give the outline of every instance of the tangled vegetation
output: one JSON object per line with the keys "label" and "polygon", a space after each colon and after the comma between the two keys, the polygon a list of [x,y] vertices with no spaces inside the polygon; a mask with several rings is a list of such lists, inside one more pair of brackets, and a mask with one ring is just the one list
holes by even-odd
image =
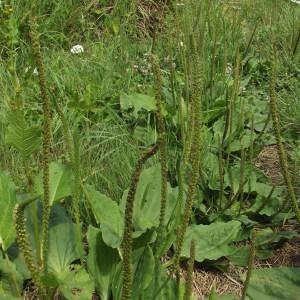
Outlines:
{"label": "tangled vegetation", "polygon": [[[300,122],[300,8],[297,1],[283,0],[160,0],[84,1],[0,0],[0,287],[0,300],[36,299],[47,300],[154,300],[224,299],[297,300],[300,294],[299,242],[300,152],[299,134]],[[282,261],[275,255],[288,245],[297,254]],[[218,285],[218,276],[222,276],[236,286],[232,289]],[[262,153],[267,153],[271,162],[266,168]],[[200,278],[203,273],[213,277],[212,283]]]}

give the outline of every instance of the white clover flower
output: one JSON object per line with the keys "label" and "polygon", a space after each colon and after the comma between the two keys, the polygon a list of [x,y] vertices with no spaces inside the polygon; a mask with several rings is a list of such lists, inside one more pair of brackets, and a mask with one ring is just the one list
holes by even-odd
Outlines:
{"label": "white clover flower", "polygon": [[39,73],[37,67],[35,67],[33,71],[33,74],[36,76],[38,76]]}
{"label": "white clover flower", "polygon": [[70,51],[72,54],[76,54],[83,53],[84,51],[84,50],[83,46],[78,44],[79,45],[74,45],[70,50]]}

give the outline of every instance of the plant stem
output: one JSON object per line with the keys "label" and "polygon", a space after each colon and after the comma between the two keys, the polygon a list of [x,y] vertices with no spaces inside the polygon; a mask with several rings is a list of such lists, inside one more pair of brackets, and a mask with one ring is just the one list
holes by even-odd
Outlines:
{"label": "plant stem", "polygon": [[126,201],[126,205],[125,210],[124,232],[122,244],[123,264],[123,286],[121,300],[131,300],[132,290],[132,240],[133,222],[134,200],[138,183],[143,166],[148,159],[154,155],[155,155],[159,148],[158,144],[156,144],[143,154],[138,161],[132,178]]}
{"label": "plant stem", "polygon": [[40,47],[39,36],[37,29],[37,24],[33,18],[30,22],[30,32],[32,47],[33,54],[35,59],[38,71],[39,84],[41,93],[41,97],[43,109],[43,159],[43,188],[44,192],[43,201],[42,232],[41,249],[41,259],[43,272],[47,270],[48,241],[48,237],[49,229],[48,227],[50,214],[50,188],[49,184],[50,176],[49,161],[50,163],[51,137],[51,113],[50,102],[49,97],[47,92],[46,83],[45,70]]}
{"label": "plant stem", "polygon": [[255,243],[256,235],[255,231],[253,231],[252,238],[250,242],[250,253],[248,263],[248,269],[245,282],[244,283],[241,300],[245,300],[246,296],[246,293],[249,285],[252,272],[254,264],[255,254],[256,250],[255,247]]}
{"label": "plant stem", "polygon": [[185,292],[184,296],[184,300],[188,300],[191,298],[192,292],[193,274],[194,265],[195,259],[195,241],[193,240],[191,241],[190,250],[190,256],[188,264],[187,276]]}
{"label": "plant stem", "polygon": [[158,59],[155,55],[152,55],[152,65],[155,82],[156,97],[156,116],[158,132],[158,144],[160,157],[161,171],[161,192],[160,211],[159,224],[157,242],[159,243],[162,237],[165,220],[166,205],[167,191],[167,177],[168,175],[166,145],[166,135],[165,124],[163,119],[162,110],[162,103],[161,105],[162,97],[162,79],[161,72]]}
{"label": "plant stem", "polygon": [[[200,175],[200,161],[201,141],[200,137],[201,127],[201,104],[202,82],[202,66],[196,50],[193,38],[191,36],[192,54],[192,60],[193,64],[191,81],[192,83],[192,110],[194,129],[191,148],[190,158],[191,172],[190,177],[187,197],[184,212],[182,224],[180,226],[179,235],[178,233],[176,244],[176,250],[174,258],[175,269],[176,273],[177,280],[179,281],[179,265],[181,252],[186,231],[192,212],[193,202],[196,194],[196,190],[198,182]],[[203,47],[202,43],[200,47]],[[202,50],[200,53],[202,54]]]}

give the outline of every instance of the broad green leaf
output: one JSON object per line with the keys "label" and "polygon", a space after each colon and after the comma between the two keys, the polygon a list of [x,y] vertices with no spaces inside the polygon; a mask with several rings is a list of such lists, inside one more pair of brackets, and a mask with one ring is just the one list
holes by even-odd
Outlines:
{"label": "broad green leaf", "polygon": [[283,239],[286,240],[295,238],[298,235],[297,232],[293,231],[281,231],[275,232],[270,228],[266,228],[261,231],[257,233],[257,236],[255,242],[256,245],[262,247],[271,247],[272,245],[272,243],[277,243],[281,240]]}
{"label": "broad green leaf", "polygon": [[0,291],[2,286],[3,293],[4,292],[8,292],[13,296],[21,296],[23,287],[23,276],[17,271],[16,266],[16,265],[7,258],[3,258],[1,254],[0,259]]}
{"label": "broad green leaf", "polygon": [[58,276],[64,273],[58,273],[46,272],[48,273],[43,273],[40,278],[43,285],[48,288],[57,289],[59,285]]}
{"label": "broad green leaf", "polygon": [[[133,284],[134,285],[132,298],[135,299],[140,295],[142,298],[137,299],[143,299],[142,294],[152,281],[153,277],[153,265],[154,265],[152,249],[147,245],[154,241],[153,238],[154,228],[153,230],[147,231],[133,241],[133,271],[134,275]],[[122,271],[123,265],[121,261],[117,266],[115,273],[113,277],[112,286],[112,290],[114,299],[120,299],[122,290]],[[135,289],[139,289],[138,291]]]}
{"label": "broad green leaf", "polygon": [[271,268],[259,269],[253,270],[249,285],[247,292],[248,296],[252,299],[259,300],[299,300],[300,290],[300,268],[278,267],[280,268]]}
{"label": "broad green leaf", "polygon": [[[230,151],[233,152],[239,151],[242,149],[244,149],[250,147],[251,143],[251,131],[249,130],[245,130],[243,134],[244,134],[241,138],[241,139],[234,140],[230,145]],[[254,132],[252,139],[253,137],[253,141],[256,137],[256,135]]]}
{"label": "broad green leaf", "polygon": [[[49,252],[52,251],[48,258],[49,273],[51,273],[52,278],[62,271],[68,266],[70,262],[80,257],[75,248],[77,244],[76,231],[75,223],[72,223],[71,219],[68,215],[64,207],[56,203],[51,208],[51,212],[49,222]],[[18,272],[20,272],[25,279],[30,279],[30,274],[24,261],[23,255],[20,252],[18,245],[15,242],[7,251],[9,256],[17,267]],[[32,204],[26,207],[25,211],[26,225],[29,238],[34,259],[36,260],[36,245],[34,235],[34,227],[32,215]],[[38,214],[37,214],[39,226],[39,232],[41,232],[42,206],[41,202],[37,202],[38,206]],[[49,278],[44,279],[49,281]]]}
{"label": "broad green leaf", "polygon": [[6,134],[6,143],[10,145],[16,149],[24,158],[28,157],[41,146],[41,131],[39,127],[35,126],[29,126],[26,121],[24,117],[24,113],[20,110],[11,111],[8,115],[8,126]]}
{"label": "broad green leaf", "polygon": [[60,274],[58,278],[59,280],[59,289],[67,300],[91,300],[94,288],[94,285],[89,275],[84,268],[75,268],[75,270],[67,270]]}
{"label": "broad green leaf", "polygon": [[[154,300],[152,299],[160,300],[182,300],[184,293],[184,285],[180,282],[179,297],[177,291],[177,285],[174,279],[167,274],[167,270],[162,266],[160,261],[156,261],[153,266],[154,270],[151,282],[146,289],[140,292],[140,299],[147,300]],[[120,262],[117,267],[117,269],[113,281],[112,287],[114,299],[121,299],[122,283],[122,262]],[[196,299],[193,296],[191,299],[192,300]]]}
{"label": "broad green leaf", "polygon": [[0,233],[0,243],[5,251],[13,241],[15,237],[15,233],[13,223],[13,211],[14,207],[17,202],[16,195],[16,188],[8,172],[1,172],[0,175]]}
{"label": "broad green leaf", "polygon": [[116,248],[120,246],[122,240],[124,223],[122,214],[120,209],[116,202],[111,199],[105,195],[95,190],[93,186],[85,185],[84,190],[85,193],[98,223],[101,225],[102,237],[105,243],[112,248]]}
{"label": "broad green leaf", "polygon": [[176,282],[173,278],[168,275],[166,270],[159,261],[156,261],[154,265],[154,273],[151,284],[149,286],[145,291],[141,297],[141,299],[146,300],[150,300],[154,299],[159,300],[182,300],[184,293],[184,285],[180,282],[179,289],[179,294],[178,291],[178,286]]}
{"label": "broad green leaf", "polygon": [[235,248],[228,245],[236,239],[241,228],[241,223],[237,221],[231,221],[226,223],[219,222],[213,223],[209,225],[191,225],[188,229],[185,236],[183,247],[181,255],[185,257],[189,257],[190,243],[193,238],[196,242],[196,261],[202,262],[206,259],[215,260],[223,256],[227,256],[235,252]]}
{"label": "broad green leaf", "polygon": [[100,230],[89,225],[87,236],[89,248],[89,253],[87,259],[87,265],[89,273],[94,280],[97,292],[101,299],[108,300],[110,296],[111,290],[111,283],[117,264],[120,260],[119,255],[117,250],[106,245],[102,238],[102,234]]}
{"label": "broad green leaf", "polygon": [[150,247],[148,245],[147,247],[138,249],[134,251],[133,255],[134,267],[133,286],[132,291],[133,291],[132,295],[132,299],[134,299],[139,300],[142,293],[150,284],[152,280],[153,276],[155,260],[154,259],[153,253]]}
{"label": "broad green leaf", "polygon": [[252,187],[252,191],[254,191],[259,195],[260,195],[264,197],[268,197],[268,196],[270,193],[272,189],[272,187],[271,185],[259,182],[256,182]]}
{"label": "broad green leaf", "polygon": [[66,270],[71,263],[75,260],[79,258],[79,254],[77,246],[76,225],[69,221],[70,222],[61,223],[50,228],[49,233],[49,254],[47,263],[49,272],[57,273],[58,274]]}
{"label": "broad green leaf", "polygon": [[243,247],[240,247],[233,253],[227,256],[228,259],[234,264],[240,266],[247,266],[248,264],[249,257],[250,253],[250,251],[249,247],[245,246],[241,246]]}
{"label": "broad green leaf", "polygon": [[[134,226],[136,230],[145,230],[153,227],[157,227],[159,223],[160,208],[161,190],[161,169],[159,165],[155,165],[142,171],[138,185],[135,197],[134,208],[134,212],[133,216]],[[168,183],[168,188],[166,208],[166,213],[165,224],[167,224],[175,208],[177,200],[177,190],[171,188]],[[123,211],[125,210],[125,206],[128,190],[123,193],[121,206]]]}
{"label": "broad green leaf", "polygon": [[[244,246],[240,247],[233,253],[227,256],[228,259],[234,264],[240,266],[247,266],[248,264],[250,252],[250,248],[247,246]],[[262,260],[264,260],[270,258],[272,255],[273,254],[271,250],[266,249],[262,249],[258,247],[256,249],[256,257],[257,257]]]}
{"label": "broad green leaf", "polygon": [[[259,214],[264,215],[271,216],[277,212],[281,207],[284,200],[284,197],[282,192],[282,188],[276,187],[271,197],[266,202],[266,198],[268,197],[270,192],[270,188],[262,185],[258,185],[255,183],[253,187],[253,188],[258,194],[253,204],[248,210],[248,211],[255,212],[260,209]],[[259,208],[264,207],[261,209]]]}
{"label": "broad green leaf", "polygon": [[[60,163],[54,162],[50,164],[50,204],[53,205],[53,203],[71,195],[72,189],[72,171],[70,167]],[[37,176],[35,180],[35,189],[38,194],[43,195],[43,176],[41,171]]]}
{"label": "broad green leaf", "polygon": [[219,165],[219,161],[218,156],[210,152],[205,153],[205,158],[202,163],[202,167],[204,172],[210,188],[218,190],[220,188],[220,184]]}
{"label": "broad green leaf", "polygon": [[147,95],[138,93],[134,93],[130,94],[121,93],[120,98],[120,102],[121,108],[122,110],[133,109],[133,113],[137,118],[138,112],[139,112],[144,109],[145,110],[149,112],[150,111],[154,111],[156,108],[156,104],[154,96]]}

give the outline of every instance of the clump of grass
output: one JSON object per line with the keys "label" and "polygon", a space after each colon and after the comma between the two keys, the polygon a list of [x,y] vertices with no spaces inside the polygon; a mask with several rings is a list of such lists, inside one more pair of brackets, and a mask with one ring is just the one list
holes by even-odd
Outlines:
{"label": "clump of grass", "polygon": [[273,44],[272,63],[272,69],[270,87],[270,107],[272,116],[274,133],[275,135],[279,158],[281,170],[287,189],[288,193],[291,203],[293,209],[297,220],[300,224],[300,213],[295,193],[293,186],[291,177],[289,173],[288,166],[288,162],[286,153],[285,148],[282,142],[281,133],[280,123],[276,100],[276,79],[277,73],[276,75],[277,62],[275,49]]}

